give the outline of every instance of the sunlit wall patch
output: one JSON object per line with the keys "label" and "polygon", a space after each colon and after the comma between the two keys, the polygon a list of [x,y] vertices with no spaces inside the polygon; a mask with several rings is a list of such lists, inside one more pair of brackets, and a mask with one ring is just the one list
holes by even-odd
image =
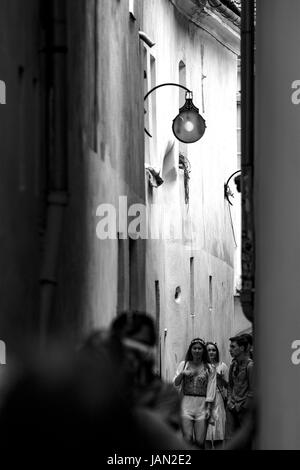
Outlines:
{"label": "sunlit wall patch", "polygon": [[4,341],[0,340],[0,365],[2,365],[6,364],[6,345]]}
{"label": "sunlit wall patch", "polygon": [[294,340],[291,345],[291,348],[293,351],[291,355],[291,362],[295,365],[299,365],[300,363],[300,340],[298,339],[299,340]]}
{"label": "sunlit wall patch", "polygon": [[6,85],[4,81],[2,80],[0,80],[0,104],[6,104]]}

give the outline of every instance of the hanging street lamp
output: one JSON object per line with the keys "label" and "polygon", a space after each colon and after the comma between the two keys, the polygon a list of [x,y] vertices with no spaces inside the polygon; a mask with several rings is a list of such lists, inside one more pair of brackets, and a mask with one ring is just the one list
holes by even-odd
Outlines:
{"label": "hanging street lamp", "polygon": [[[194,94],[189,89],[182,85],[174,83],[164,83],[154,87],[144,96],[144,102],[152,92],[158,88],[165,86],[176,86],[186,90],[185,103],[179,110],[179,114],[174,118],[172,126],[172,130],[175,137],[180,141],[184,143],[193,143],[201,139],[204,133],[206,128],[206,124],[204,119],[199,113],[199,109],[194,105],[192,99]],[[146,128],[145,131],[149,137],[152,137]]]}

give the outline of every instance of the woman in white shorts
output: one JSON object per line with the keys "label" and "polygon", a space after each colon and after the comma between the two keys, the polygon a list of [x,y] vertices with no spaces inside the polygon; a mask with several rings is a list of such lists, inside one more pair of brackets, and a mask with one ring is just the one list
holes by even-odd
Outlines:
{"label": "woman in white shorts", "polygon": [[201,448],[204,448],[208,424],[213,423],[212,412],[212,407],[214,403],[216,392],[216,371],[215,367],[209,364],[208,355],[205,342],[201,338],[196,338],[192,340],[187,352],[185,360],[180,363],[177,369],[173,382],[176,387],[180,387],[183,396],[182,403],[182,425],[183,435],[186,440],[195,444]]}

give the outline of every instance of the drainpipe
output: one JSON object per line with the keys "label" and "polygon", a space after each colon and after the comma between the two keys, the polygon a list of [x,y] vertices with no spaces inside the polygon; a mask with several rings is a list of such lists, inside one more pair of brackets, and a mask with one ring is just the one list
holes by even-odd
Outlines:
{"label": "drainpipe", "polygon": [[46,230],[44,244],[44,252],[41,269],[40,282],[40,317],[39,330],[41,347],[45,345],[52,311],[57,283],[57,273],[60,245],[65,208],[67,204],[67,139],[66,116],[66,6],[66,0],[52,0],[49,5],[50,6],[46,48],[47,66],[47,107],[48,135],[47,139],[48,159],[48,190],[47,201]]}
{"label": "drainpipe", "polygon": [[242,162],[241,166],[242,172],[241,184],[242,196],[242,287],[240,295],[241,304],[245,315],[249,321],[253,322],[254,317],[253,313],[254,307],[255,277],[255,255],[253,191],[254,153],[254,12],[255,0],[242,0],[241,31],[241,148]]}

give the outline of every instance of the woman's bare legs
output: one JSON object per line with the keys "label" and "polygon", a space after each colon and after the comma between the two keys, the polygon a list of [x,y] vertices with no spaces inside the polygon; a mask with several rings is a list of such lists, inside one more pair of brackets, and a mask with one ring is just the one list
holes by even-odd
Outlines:
{"label": "woman's bare legs", "polygon": [[205,419],[201,420],[198,420],[194,422],[195,439],[196,443],[199,447],[199,448],[204,449],[205,447],[206,434],[207,434],[208,421]]}
{"label": "woman's bare legs", "polygon": [[186,441],[191,443],[193,442],[194,426],[194,420],[189,419],[191,418],[182,417],[182,428],[183,436]]}

